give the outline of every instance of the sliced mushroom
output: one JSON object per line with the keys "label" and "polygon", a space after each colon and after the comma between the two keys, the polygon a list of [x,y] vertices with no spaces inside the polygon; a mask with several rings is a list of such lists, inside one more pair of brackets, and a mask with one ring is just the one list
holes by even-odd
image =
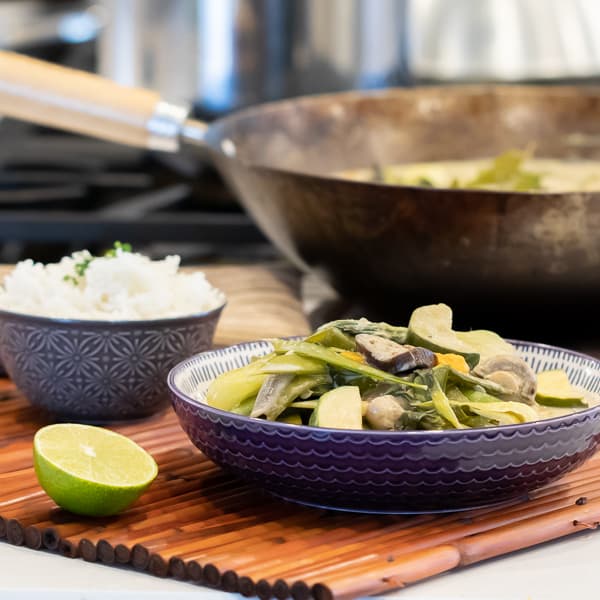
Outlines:
{"label": "sliced mushroom", "polygon": [[372,428],[379,430],[390,430],[394,429],[396,424],[404,412],[404,409],[399,399],[390,394],[374,397],[369,401],[365,415],[366,419]]}
{"label": "sliced mushroom", "polygon": [[388,372],[395,373],[405,372],[418,368],[432,368],[437,362],[435,354],[428,349],[406,345],[402,345],[385,338],[369,334],[358,334],[355,339],[358,351],[362,353],[370,364]]}
{"label": "sliced mushroom", "polygon": [[537,385],[536,375],[531,368],[524,360],[517,356],[509,354],[501,354],[489,358],[478,364],[473,372],[476,375],[497,383],[509,391],[510,399],[528,403],[529,404],[534,404]]}

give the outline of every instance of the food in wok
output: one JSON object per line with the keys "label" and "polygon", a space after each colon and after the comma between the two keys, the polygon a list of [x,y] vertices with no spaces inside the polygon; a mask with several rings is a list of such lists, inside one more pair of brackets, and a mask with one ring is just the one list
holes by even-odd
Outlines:
{"label": "food in wok", "polygon": [[563,160],[547,158],[534,158],[529,151],[510,150],[492,159],[472,159],[409,163],[379,166],[340,172],[342,177],[360,181],[370,181],[393,185],[404,185],[424,187],[498,190],[524,192],[557,192],[600,191],[600,161],[588,160]]}

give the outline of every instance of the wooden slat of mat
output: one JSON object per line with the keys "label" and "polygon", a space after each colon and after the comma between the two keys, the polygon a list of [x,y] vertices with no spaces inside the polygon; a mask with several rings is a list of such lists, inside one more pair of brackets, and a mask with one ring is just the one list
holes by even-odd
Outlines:
{"label": "wooden slat of mat", "polygon": [[159,476],[148,492],[131,508],[117,517],[96,519],[77,517],[57,508],[38,486],[31,463],[31,442],[36,429],[44,423],[32,413],[25,400],[16,396],[11,383],[0,379],[0,431],[4,431],[0,456],[0,536],[11,543],[49,549],[70,556],[117,565],[124,564],[161,576],[172,576],[248,595],[306,598],[352,597],[390,590],[451,569],[599,525],[600,517],[600,457],[596,457],[562,480],[532,495],[531,501],[447,515],[399,516],[355,515],[295,506],[270,497],[261,490],[226,474],[190,444],[171,410],[144,422],[113,427],[147,448],[159,463]]}

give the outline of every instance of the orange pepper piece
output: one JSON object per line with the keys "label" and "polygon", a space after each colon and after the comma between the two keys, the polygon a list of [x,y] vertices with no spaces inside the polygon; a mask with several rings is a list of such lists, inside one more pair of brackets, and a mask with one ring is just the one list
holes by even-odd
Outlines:
{"label": "orange pepper piece", "polygon": [[466,362],[464,357],[460,355],[452,353],[435,353],[437,360],[437,365],[447,365],[451,367],[460,372],[469,373],[470,371],[468,364]]}

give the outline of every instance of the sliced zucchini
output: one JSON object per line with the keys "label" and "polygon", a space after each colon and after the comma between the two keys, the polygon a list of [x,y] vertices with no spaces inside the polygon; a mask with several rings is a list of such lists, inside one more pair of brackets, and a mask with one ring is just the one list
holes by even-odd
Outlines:
{"label": "sliced zucchini", "polygon": [[516,348],[511,344],[506,341],[499,335],[493,331],[485,330],[474,330],[470,331],[462,332],[457,331],[455,336],[470,347],[473,351],[479,353],[481,362],[492,356],[510,354],[516,354]]}
{"label": "sliced zucchini", "polygon": [[583,408],[588,406],[584,399],[584,393],[580,390],[571,385],[567,373],[563,370],[550,370],[537,374],[537,383],[536,402],[541,405],[564,408],[579,407]]}
{"label": "sliced zucchini", "polygon": [[469,367],[473,368],[479,361],[480,355],[468,343],[459,338],[452,328],[452,311],[450,307],[444,304],[422,306],[414,310],[409,321],[407,340],[409,344],[423,347],[442,354],[453,353],[464,357]]}
{"label": "sliced zucchini", "polygon": [[316,408],[313,412],[309,424],[317,427],[321,427],[358,430],[362,429],[362,403],[359,388],[356,386],[341,386],[323,394],[319,400]]}

